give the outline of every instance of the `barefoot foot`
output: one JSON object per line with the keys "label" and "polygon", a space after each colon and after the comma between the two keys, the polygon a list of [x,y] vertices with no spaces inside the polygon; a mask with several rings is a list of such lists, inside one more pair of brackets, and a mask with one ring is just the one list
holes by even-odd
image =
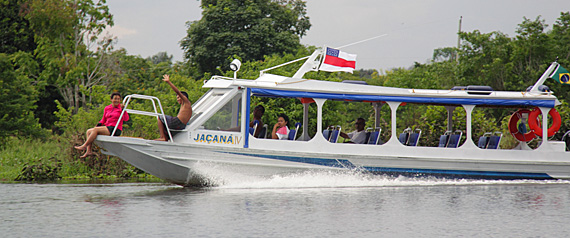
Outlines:
{"label": "barefoot foot", "polygon": [[81,158],[85,158],[89,156],[94,155],[94,153],[90,152],[86,152],[85,154],[80,157]]}
{"label": "barefoot foot", "polygon": [[82,151],[86,149],[86,146],[82,146],[84,145],[80,146],[74,146],[75,149]]}

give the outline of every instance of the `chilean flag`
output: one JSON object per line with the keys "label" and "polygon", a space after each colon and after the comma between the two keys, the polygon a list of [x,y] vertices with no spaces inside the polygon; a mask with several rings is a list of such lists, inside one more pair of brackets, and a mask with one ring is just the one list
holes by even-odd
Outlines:
{"label": "chilean flag", "polygon": [[331,48],[327,47],[325,56],[324,60],[319,69],[319,70],[332,72],[341,71],[352,73],[355,68],[356,60],[356,54],[349,54],[336,49]]}

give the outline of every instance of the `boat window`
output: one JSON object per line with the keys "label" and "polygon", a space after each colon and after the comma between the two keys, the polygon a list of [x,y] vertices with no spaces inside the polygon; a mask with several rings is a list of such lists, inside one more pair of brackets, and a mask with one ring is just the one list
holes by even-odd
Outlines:
{"label": "boat window", "polygon": [[240,114],[241,94],[239,94],[233,99],[229,101],[213,115],[202,125],[204,129],[211,130],[219,130],[240,131],[241,127],[240,126],[241,119]]}
{"label": "boat window", "polygon": [[397,116],[396,137],[400,143],[409,146],[427,147],[456,148],[460,147],[466,142],[466,112],[464,108],[460,106],[450,105],[434,105],[411,103],[401,103],[397,110]]}
{"label": "boat window", "polygon": [[[317,121],[317,105],[310,99],[284,98],[278,98],[276,99],[264,97],[257,97],[253,96],[251,99],[250,110],[252,113],[256,105],[263,105],[265,108],[265,114],[262,116],[263,126],[267,125],[266,129],[261,131],[266,133],[258,135],[261,138],[271,138],[271,134],[273,127],[276,123],[280,114],[286,114],[289,118],[289,130],[295,130],[291,134],[291,139],[294,137],[296,141],[307,141],[314,137],[316,133]],[[307,126],[306,124],[307,131],[304,132],[305,125],[303,125],[304,119],[304,106],[302,101],[307,100]],[[288,110],[287,111],[283,110],[285,106]],[[250,117],[253,118],[253,113]]]}
{"label": "boat window", "polygon": [[[332,143],[351,143],[356,141],[356,143],[380,145],[384,143],[389,139],[391,134],[390,130],[391,126],[391,112],[389,106],[385,105],[381,102],[340,101],[334,100],[327,100],[323,106],[323,135],[325,139]],[[364,124],[361,124],[357,119],[360,118],[364,119]],[[362,132],[357,130],[362,127]]]}
{"label": "boat window", "polygon": [[229,89],[212,89],[203,96],[197,101],[193,104],[193,114],[189,122],[189,124],[193,123],[196,120],[201,117],[202,114],[211,109],[211,107],[219,101],[223,99],[225,94],[231,90]]}

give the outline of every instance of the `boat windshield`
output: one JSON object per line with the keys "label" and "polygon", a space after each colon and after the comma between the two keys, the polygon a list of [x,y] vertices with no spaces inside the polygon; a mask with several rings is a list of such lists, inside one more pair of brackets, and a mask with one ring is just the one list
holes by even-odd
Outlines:
{"label": "boat windshield", "polygon": [[189,124],[191,124],[196,120],[201,117],[202,114],[207,111],[211,109],[211,107],[217,103],[225,97],[223,96],[231,90],[232,89],[212,89],[199,99],[194,105],[193,109],[193,114],[190,120],[189,119]]}

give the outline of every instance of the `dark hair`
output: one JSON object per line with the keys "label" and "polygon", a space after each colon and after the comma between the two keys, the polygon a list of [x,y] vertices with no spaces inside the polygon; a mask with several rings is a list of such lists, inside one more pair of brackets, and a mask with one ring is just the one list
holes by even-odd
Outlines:
{"label": "dark hair", "polygon": [[282,113],[283,114],[279,114],[278,117],[282,117],[286,122],[286,126],[289,127],[289,117],[286,115]]}
{"label": "dark hair", "polygon": [[187,92],[183,91],[181,91],[181,95],[182,93],[188,100],[189,97]]}
{"label": "dark hair", "polygon": [[265,108],[261,105],[259,105],[255,107],[254,110],[256,109],[261,111],[263,114],[265,112]]}
{"label": "dark hair", "polygon": [[121,98],[121,94],[117,92],[113,92],[110,97],[112,100],[114,96],[117,95]]}

